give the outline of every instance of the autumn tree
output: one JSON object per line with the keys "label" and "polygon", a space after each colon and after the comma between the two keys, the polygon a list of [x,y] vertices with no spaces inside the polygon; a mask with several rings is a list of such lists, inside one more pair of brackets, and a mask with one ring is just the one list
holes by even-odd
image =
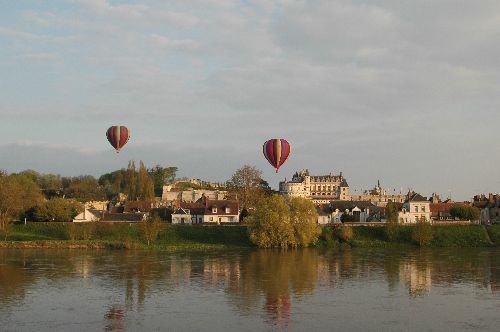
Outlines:
{"label": "autumn tree", "polygon": [[302,198],[296,198],[288,200],[279,195],[275,195],[270,197],[266,197],[260,200],[247,219],[249,236],[251,241],[258,246],[264,248],[278,247],[285,248],[290,247],[307,246],[317,241],[320,231],[317,223],[317,212],[312,203]]}

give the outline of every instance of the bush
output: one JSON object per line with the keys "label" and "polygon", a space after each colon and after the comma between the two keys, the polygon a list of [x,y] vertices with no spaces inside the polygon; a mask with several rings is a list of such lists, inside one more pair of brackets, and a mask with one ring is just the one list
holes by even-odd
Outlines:
{"label": "bush", "polygon": [[420,247],[429,245],[432,240],[433,236],[433,231],[432,226],[429,222],[423,221],[419,221],[414,227],[412,233],[412,238]]}
{"label": "bush", "polygon": [[157,240],[160,232],[161,230],[161,218],[156,214],[152,214],[154,215],[151,215],[146,219],[142,222],[142,234],[144,239],[147,243],[148,246]]}
{"label": "bush", "polygon": [[395,242],[399,239],[401,226],[396,222],[387,222],[384,228],[384,233],[387,240],[391,242]]}
{"label": "bush", "polygon": [[352,240],[354,236],[353,230],[352,227],[344,226],[336,228],[335,233],[335,234],[340,240],[344,242],[348,242]]}

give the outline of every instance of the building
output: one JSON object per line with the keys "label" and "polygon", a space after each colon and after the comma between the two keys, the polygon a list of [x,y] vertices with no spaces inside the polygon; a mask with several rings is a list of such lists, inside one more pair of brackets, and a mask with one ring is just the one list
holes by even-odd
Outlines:
{"label": "building", "polygon": [[354,222],[366,222],[371,220],[369,219],[375,219],[374,214],[380,215],[382,208],[378,207],[372,203],[368,201],[330,201],[330,208],[332,212],[332,217],[331,219],[333,223],[340,223],[343,219],[345,220],[347,218],[342,218],[343,215],[350,216],[350,220]]}
{"label": "building", "polygon": [[409,192],[400,212],[398,216],[399,223],[404,224],[413,224],[419,221],[424,221],[431,222],[430,202],[424,197],[417,193]]}
{"label": "building", "polygon": [[163,191],[161,200],[165,202],[172,202],[176,200],[186,202],[195,202],[204,196],[212,200],[224,200],[227,195],[227,191],[219,190],[198,189],[194,189],[181,191],[172,191],[172,185],[167,185],[163,187]]}
{"label": "building", "polygon": [[349,187],[345,178],[343,176],[341,171],[339,175],[333,175],[330,173],[329,175],[313,176],[309,175],[309,171],[306,169],[295,173],[290,181],[285,180],[279,183],[279,188],[280,194],[289,197],[300,197],[312,200],[315,204],[327,204],[332,200],[349,200]]}
{"label": "building", "polygon": [[350,199],[353,201],[367,201],[371,202],[376,205],[380,206],[385,207],[389,201],[396,203],[402,203],[405,201],[406,195],[399,193],[398,195],[395,191],[395,189],[391,195],[386,189],[382,188],[379,180],[376,186],[369,190],[365,190],[361,195],[353,194],[351,192]]}
{"label": "building", "polygon": [[178,207],[174,211],[171,216],[173,224],[216,224],[239,223],[239,203],[235,200],[211,200],[205,196],[202,197],[194,203],[188,202],[178,202]]}
{"label": "building", "polygon": [[105,212],[104,210],[100,210],[94,209],[85,208],[83,212],[79,213],[73,220],[73,222],[96,222],[100,220]]}
{"label": "building", "polygon": [[483,224],[487,224],[500,223],[500,194],[492,194],[491,192],[487,198],[485,195],[478,195],[474,196],[473,202],[473,206],[478,207],[480,210],[481,208],[480,221]]}

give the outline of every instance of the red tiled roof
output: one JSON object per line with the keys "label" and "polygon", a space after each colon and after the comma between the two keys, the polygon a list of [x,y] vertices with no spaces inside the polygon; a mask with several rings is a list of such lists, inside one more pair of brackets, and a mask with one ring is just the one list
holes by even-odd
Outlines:
{"label": "red tiled roof", "polygon": [[442,212],[440,213],[446,212],[444,213],[449,213],[449,212],[452,207],[459,206],[463,206],[467,204],[454,202],[455,203],[431,203],[430,205],[430,209],[431,213],[436,214]]}

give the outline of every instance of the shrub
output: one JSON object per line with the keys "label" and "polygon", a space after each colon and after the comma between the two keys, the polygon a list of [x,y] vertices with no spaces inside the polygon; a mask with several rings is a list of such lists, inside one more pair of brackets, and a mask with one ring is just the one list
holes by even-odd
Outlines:
{"label": "shrub", "polygon": [[400,231],[401,226],[396,222],[387,222],[384,228],[384,232],[385,236],[388,241],[393,242],[397,241],[399,239]]}
{"label": "shrub", "polygon": [[152,214],[146,219],[142,222],[142,234],[144,239],[147,243],[148,246],[157,240],[160,232],[161,230],[161,218],[156,214]]}
{"label": "shrub", "polygon": [[432,241],[433,235],[432,225],[429,222],[425,221],[419,221],[414,227],[412,233],[412,239],[420,246],[427,246]]}
{"label": "shrub", "polygon": [[338,238],[344,242],[348,242],[352,240],[354,235],[352,227],[344,226],[342,227],[340,227],[335,230],[335,233]]}

